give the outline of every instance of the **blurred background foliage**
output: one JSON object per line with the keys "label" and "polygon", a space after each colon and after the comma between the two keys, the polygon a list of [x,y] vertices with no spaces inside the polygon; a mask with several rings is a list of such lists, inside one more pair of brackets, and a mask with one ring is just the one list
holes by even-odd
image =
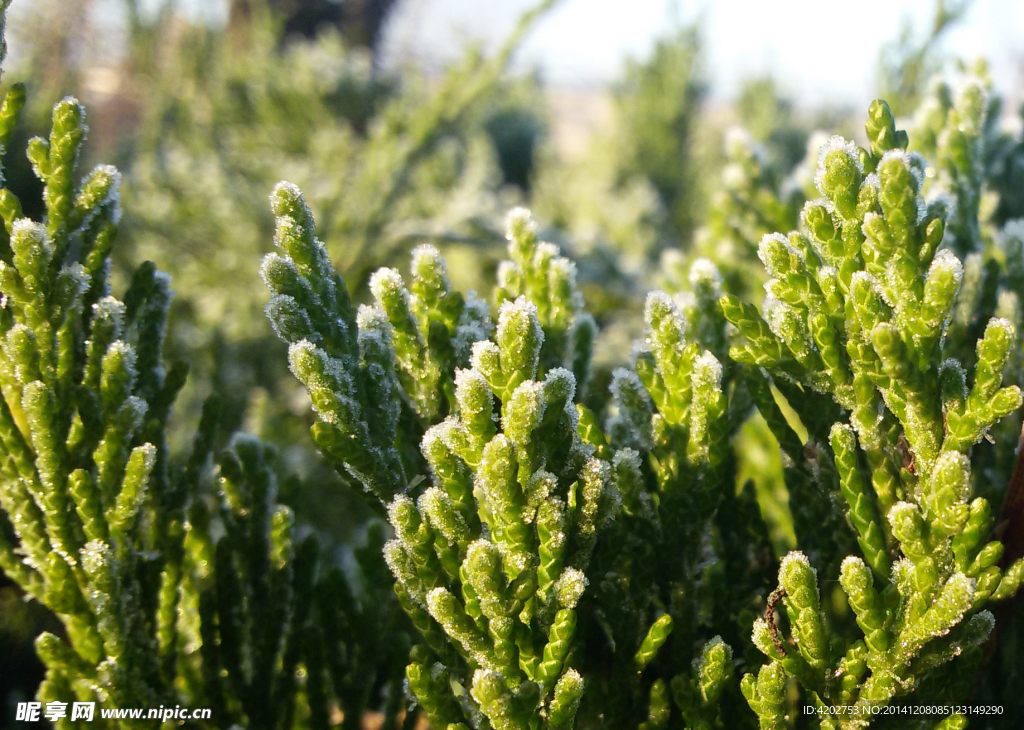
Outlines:
{"label": "blurred background foliage", "polygon": [[[513,204],[531,206],[547,237],[577,260],[583,292],[602,329],[590,393],[601,392],[642,329],[642,296],[653,285],[678,294],[687,289],[689,264],[702,255],[718,262],[729,291],[761,298],[757,244],[764,232],[793,229],[804,200],[815,195],[812,177],[823,129],[856,137],[863,109],[797,109],[770,76],[750,78],[730,106],[710,104],[699,27],[668,27],[646,57],[627,60],[615,84],[582,100],[595,109],[591,133],[565,133],[557,89],[549,89],[540,73],[512,74],[508,62],[551,0],[527,13],[496,53],[472,45],[440,73],[406,63],[386,69],[380,58],[382,33],[401,0],[227,0],[222,23],[184,12],[175,0],[153,3],[125,0],[115,12],[93,0],[36,0],[14,4],[9,29],[14,64],[5,78],[27,82],[30,103],[10,149],[23,150],[28,139],[44,130],[52,103],[70,93],[86,102],[91,130],[87,163],[113,161],[126,175],[118,276],[147,259],[172,274],[176,296],[167,354],[192,370],[178,417],[180,440],[194,428],[202,400],[216,388],[225,398],[222,433],[245,428],[275,445],[282,470],[302,478],[303,488],[289,492],[300,522],[334,547],[339,564],[350,567],[376,518],[309,447],[307,433],[312,417],[305,391],[285,370],[287,359],[261,311],[267,294],[258,279],[258,261],[272,246],[273,223],[266,197],[277,180],[288,179],[304,189],[328,248],[357,298],[365,298],[369,274],[380,265],[402,266],[413,245],[432,241],[446,256],[455,287],[489,291],[503,248],[503,215]],[[967,3],[939,1],[923,41],[907,25],[878,60],[878,89],[898,114],[910,115],[927,97],[933,75],[950,64],[938,52],[938,39],[963,16]],[[4,705],[32,694],[41,673],[30,639],[51,620],[4,583],[0,588],[0,693]],[[759,501],[779,552],[793,547],[794,537],[778,447],[762,421],[754,419],[743,428],[739,482],[757,475]],[[1024,207],[1021,139],[1005,136],[994,145],[990,174],[1001,194],[994,220],[1002,223]],[[37,217],[41,190],[23,154],[7,155],[7,184]],[[1024,633],[1012,625],[1004,636]],[[116,30],[124,43],[109,42]]]}

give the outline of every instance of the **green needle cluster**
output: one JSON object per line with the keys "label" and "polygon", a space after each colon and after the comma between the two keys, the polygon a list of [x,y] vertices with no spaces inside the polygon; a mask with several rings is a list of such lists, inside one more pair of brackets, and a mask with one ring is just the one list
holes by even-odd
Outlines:
{"label": "green needle cluster", "polygon": [[[212,710],[205,727],[251,726],[291,729],[298,719],[313,727],[329,727],[332,706],[348,713],[348,727],[356,727],[365,706],[378,703],[382,676],[392,680],[392,727],[402,706],[400,680],[387,676],[397,656],[403,665],[408,644],[379,636],[391,604],[369,588],[363,599],[379,603],[373,613],[356,600],[341,572],[321,569],[316,538],[297,539],[291,510],[280,501],[274,454],[253,437],[235,436],[221,450],[219,399],[208,399],[187,454],[171,453],[166,434],[176,396],[185,383],[186,367],[165,364],[162,354],[172,293],[169,278],[150,263],[138,267],[120,299],[110,286],[111,250],[121,215],[118,171],[100,165],[79,180],[76,167],[87,131],[82,106],[69,97],[55,106],[50,135],[30,141],[28,155],[43,187],[44,220],[26,218],[16,195],[0,189],[0,528],[0,569],[30,598],[47,607],[60,622],[60,633],[41,632],[35,644],[47,674],[36,695],[41,702],[97,702],[103,708],[203,707]],[[24,87],[13,86],[0,106],[0,142],[7,145],[24,99]],[[363,576],[387,591],[380,554],[380,534],[362,561]],[[97,710],[94,721],[99,727],[138,727],[139,721],[101,718]],[[55,723],[60,729],[80,726],[66,715]]]}
{"label": "green needle cluster", "polygon": [[[150,262],[136,268],[116,295],[111,252],[121,219],[119,172],[108,166],[77,170],[87,132],[82,107],[71,97],[55,105],[49,134],[29,142],[27,156],[41,185],[43,216],[0,188],[0,570],[55,620],[35,641],[47,674],[36,696],[42,702],[97,702],[102,708],[209,707],[203,728],[357,729],[379,712],[381,730],[602,730],[749,730],[996,727],[944,708],[1017,701],[1022,623],[1006,608],[1024,581],[1024,522],[1018,514],[1024,354],[1017,332],[1024,317],[1024,142],[998,126],[1000,104],[982,64],[964,71],[961,85],[936,84],[905,132],[883,100],[870,105],[864,147],[835,135],[821,146],[816,162],[789,170],[742,133],[729,133],[721,189],[691,250],[663,257],[666,291],[636,292],[633,285],[653,272],[594,248],[577,264],[541,236],[529,212],[517,207],[507,217],[507,252],[486,292],[458,291],[439,248],[416,233],[409,263],[370,272],[371,264],[410,237],[391,224],[439,211],[455,179],[430,181],[446,132],[496,88],[512,46],[440,86],[423,118],[388,112],[366,131],[352,170],[310,199],[314,208],[344,189],[358,193],[317,225],[299,187],[283,181],[270,194],[275,250],[262,259],[267,316],[309,401],[312,439],[344,483],[363,492],[371,512],[343,543],[330,542],[292,513],[305,488],[273,447],[250,435],[222,433],[227,387],[207,398],[187,449],[173,448],[187,368],[166,360],[172,282]],[[691,231],[693,210],[677,184],[697,171],[647,154],[638,168],[601,194],[627,196],[636,173],[648,178],[677,231]],[[14,84],[0,102],[0,147],[10,147],[26,92]],[[696,94],[688,49],[682,67],[651,75],[649,86]],[[296,59],[282,58],[266,89],[284,88]],[[351,242],[340,271],[323,240]],[[669,105],[640,109],[669,133]],[[746,450],[756,442],[775,459],[763,470]],[[98,727],[142,727],[144,722],[96,717]],[[614,286],[593,280],[615,268]]]}
{"label": "green needle cluster", "polygon": [[[262,273],[274,295],[267,311],[279,334],[291,343],[291,368],[309,389],[318,418],[313,434],[323,451],[383,502],[396,537],[384,546],[384,555],[396,579],[397,597],[426,642],[414,650],[405,677],[419,705],[436,726],[486,719],[494,728],[572,727],[584,683],[571,665],[577,625],[576,605],[587,586],[586,572],[601,528],[617,506],[612,468],[579,436],[577,377],[587,377],[595,322],[583,312],[573,265],[550,244],[537,242],[529,214],[515,210],[509,218],[510,261],[502,267],[496,323],[483,301],[451,291],[443,260],[432,246],[414,250],[410,285],[393,269],[378,270],[369,284],[376,303],[354,310],[315,233],[309,212],[295,187],[281,184],[271,198],[278,218],[277,253],[266,257]],[[413,477],[429,472],[430,484]]]}
{"label": "green needle cluster", "polygon": [[[820,707],[846,706],[851,712],[823,716],[823,727],[863,727],[871,718],[865,710],[882,706],[919,687],[933,671],[971,672],[994,621],[985,604],[1012,596],[1019,587],[1024,561],[1000,566],[1003,544],[990,538],[993,520],[988,499],[973,494],[971,451],[995,425],[1022,405],[1019,387],[1004,384],[1003,374],[1017,345],[1015,329],[1007,319],[990,318],[977,342],[970,370],[954,357],[944,339],[956,309],[965,269],[953,251],[966,248],[969,226],[952,218],[943,199],[926,200],[922,186],[926,164],[921,156],[907,152],[907,133],[898,130],[885,102],[874,102],[869,113],[866,150],[836,136],[822,148],[816,181],[822,198],[804,206],[800,232],[766,235],[759,252],[770,278],[766,288],[769,297],[761,311],[727,294],[720,300],[723,313],[744,338],[730,352],[736,362],[768,371],[814,436],[813,394],[827,393],[842,410],[821,450],[832,459],[841,495],[862,554],[844,559],[838,579],[864,637],[844,640],[825,620],[815,572],[805,554],[793,552],[782,561],[778,578],[791,642],[776,641],[772,615],[754,625],[753,641],[777,668],[744,678],[744,693],[765,728],[779,726],[780,671],[795,678]],[[973,127],[961,118],[957,132],[969,136]],[[979,109],[971,94],[965,91],[964,106]],[[960,143],[943,134],[946,146]],[[956,697],[939,689],[939,697]]]}
{"label": "green needle cluster", "polygon": [[[798,188],[787,185],[784,173],[769,157],[767,151],[743,129],[734,128],[726,131],[724,148],[725,162],[721,176],[721,186],[712,199],[706,224],[697,231],[694,248],[698,255],[714,260],[721,270],[728,290],[746,296],[758,296],[763,279],[758,275],[756,260],[757,244],[766,233],[789,228],[795,225],[803,198]],[[667,252],[668,263],[679,255],[675,250]]]}
{"label": "green needle cluster", "polygon": [[594,590],[596,603],[590,632],[607,638],[591,647],[590,660],[605,669],[600,691],[589,694],[584,706],[620,727],[641,723],[644,728],[716,726],[744,721],[733,709],[739,706],[732,651],[722,638],[736,645],[749,630],[773,569],[766,527],[761,519],[752,484],[736,491],[736,463],[730,443],[746,414],[729,416],[729,396],[735,394],[750,407],[745,385],[715,355],[726,357],[726,323],[715,305],[721,294],[721,275],[707,259],[694,262],[688,277],[692,290],[674,299],[663,291],[649,294],[645,305],[646,338],[635,347],[633,367],[614,371],[606,436],[595,428],[586,436],[597,449],[610,454],[623,506],[597,548],[594,572],[603,577]]}

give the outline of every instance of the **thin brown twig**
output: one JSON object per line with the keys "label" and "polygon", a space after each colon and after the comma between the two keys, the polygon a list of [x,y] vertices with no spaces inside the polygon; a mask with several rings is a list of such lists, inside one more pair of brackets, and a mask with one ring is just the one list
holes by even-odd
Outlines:
{"label": "thin brown twig", "polygon": [[768,599],[764,617],[769,629],[772,642],[774,646],[781,656],[785,657],[787,653],[784,642],[782,641],[777,623],[774,615],[778,604],[782,599],[788,595],[786,589],[781,586],[771,593]]}

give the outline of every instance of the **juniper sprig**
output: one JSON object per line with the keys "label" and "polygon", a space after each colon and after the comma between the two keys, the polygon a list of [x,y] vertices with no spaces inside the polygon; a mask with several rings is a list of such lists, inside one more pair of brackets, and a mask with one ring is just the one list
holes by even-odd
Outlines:
{"label": "juniper sprig", "polygon": [[[395,537],[383,547],[399,599],[426,643],[414,650],[405,678],[420,705],[435,724],[467,722],[476,727],[483,716],[495,727],[520,727],[538,717],[545,727],[570,727],[583,690],[582,680],[569,664],[577,625],[576,606],[587,584],[586,572],[600,527],[616,509],[612,469],[579,437],[576,372],[587,377],[594,323],[583,311],[573,265],[551,245],[537,242],[529,215],[517,210],[509,217],[510,262],[503,266],[498,291],[500,305],[496,324],[483,301],[450,290],[443,259],[432,246],[415,250],[409,288],[395,269],[381,269],[369,283],[376,303],[353,310],[342,281],[330,265],[299,192],[282,183],[271,198],[278,218],[278,253],[267,256],[262,270],[273,295],[267,311],[278,333],[291,344],[292,369],[309,390],[318,419],[312,433],[323,450],[385,504]],[[432,484],[424,489],[415,474],[430,471]]]}
{"label": "juniper sprig", "polygon": [[[693,291],[675,299],[660,291],[648,295],[645,311],[647,337],[635,350],[633,367],[615,370],[611,384],[612,408],[606,424],[607,435],[592,427],[586,437],[599,451],[609,453],[622,502],[621,512],[602,538],[595,560],[595,572],[603,578],[593,591],[590,662],[606,667],[600,691],[588,693],[583,710],[622,726],[642,722],[644,727],[664,727],[680,716],[695,727],[742,721],[721,696],[739,695],[732,682],[733,652],[720,636],[705,643],[715,632],[737,642],[750,624],[771,567],[766,531],[750,484],[737,494],[731,440],[746,414],[730,415],[728,401],[738,384],[715,355],[725,357],[725,321],[714,305],[721,293],[721,275],[708,260],[698,260],[688,275]],[[751,521],[740,527],[728,516],[738,509]],[[581,424],[594,417],[584,410]]]}
{"label": "juniper sprig", "polygon": [[[963,265],[946,245],[961,246],[969,226],[949,223],[945,202],[923,198],[923,158],[907,152],[907,133],[898,130],[885,102],[874,102],[868,115],[868,149],[835,137],[821,149],[817,183],[823,198],[805,205],[800,233],[766,235],[759,252],[769,276],[764,314],[728,294],[721,299],[722,312],[747,340],[730,351],[736,362],[766,369],[785,391],[804,422],[814,423],[808,395],[828,392],[849,422],[834,425],[829,439],[840,486],[864,558],[851,555],[842,564],[840,581],[864,638],[844,641],[824,622],[816,575],[806,556],[793,552],[782,561],[779,583],[794,645],[774,642],[765,620],[755,625],[753,640],[774,666],[797,679],[818,705],[852,707],[851,714],[825,715],[833,727],[862,727],[870,721],[867,712],[919,687],[930,673],[951,660],[965,672],[993,626],[986,604],[1015,594],[1024,562],[1001,568],[1002,544],[989,538],[992,522],[988,500],[973,496],[971,450],[995,424],[1021,406],[1020,389],[1003,383],[1003,372],[1017,340],[1013,325],[1005,319],[992,318],[977,343],[972,373],[950,356],[944,341],[964,275]],[[777,727],[781,687],[774,673],[744,679],[744,692],[765,727]]]}
{"label": "juniper sprig", "polygon": [[[756,267],[757,244],[764,234],[795,225],[802,197],[797,189],[789,192],[783,171],[770,159],[766,150],[743,129],[733,128],[725,133],[725,163],[721,176],[721,188],[712,199],[706,224],[698,230],[695,239],[695,249],[698,255],[712,259],[722,272],[727,290],[740,295],[755,296],[761,282]],[[677,252],[669,250],[670,257],[675,257]]]}
{"label": "juniper sprig", "polygon": [[[211,398],[204,407],[190,452],[181,459],[169,449],[166,436],[174,402],[187,377],[184,365],[166,365],[162,353],[172,295],[169,278],[150,263],[139,266],[120,300],[110,285],[111,250],[121,216],[118,171],[101,165],[79,180],[76,168],[86,134],[83,108],[69,97],[55,106],[50,135],[30,141],[28,155],[43,186],[44,220],[24,218],[18,197],[0,189],[0,518],[0,568],[25,594],[57,614],[63,635],[43,631],[35,643],[47,674],[36,695],[44,702],[95,701],[105,708],[206,707],[213,713],[205,727],[258,724],[262,727],[292,727],[295,715],[326,719],[335,696],[358,716],[370,697],[349,701],[350,672],[359,672],[363,685],[388,671],[388,642],[378,639],[376,656],[360,656],[330,672],[336,691],[332,695],[318,666],[310,611],[315,593],[330,597],[318,610],[348,618],[359,613],[356,606],[333,601],[334,573],[317,577],[318,550],[315,538],[296,543],[292,514],[279,497],[272,452],[252,437],[236,436],[218,456],[218,398]],[[7,145],[25,90],[14,85],[0,107],[0,142]],[[367,652],[374,640],[332,625],[327,643],[333,652],[345,641]],[[100,727],[136,727],[135,721],[99,717]],[[78,726],[65,716],[56,727]]]}

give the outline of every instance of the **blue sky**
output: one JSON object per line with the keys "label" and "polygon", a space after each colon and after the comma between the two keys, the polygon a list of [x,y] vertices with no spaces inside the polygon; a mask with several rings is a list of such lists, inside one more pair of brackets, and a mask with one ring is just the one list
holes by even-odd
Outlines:
{"label": "blue sky", "polygon": [[[726,0],[695,2],[664,0],[564,0],[540,23],[517,57],[519,67],[539,66],[551,82],[591,86],[613,80],[625,56],[642,56],[657,36],[679,22],[697,22],[704,31],[707,70],[715,97],[729,99],[746,76],[771,72],[801,105],[814,106],[828,102],[861,107],[872,99],[879,49],[898,36],[904,20],[911,20],[922,33],[931,20],[935,0],[754,0]],[[467,39],[483,39],[495,44],[512,28],[519,13],[533,3],[529,0],[405,0],[389,31],[389,54],[438,62],[451,57]],[[972,59],[982,54],[990,60],[998,86],[1012,99],[1019,101],[1024,79],[1024,3],[1019,0],[976,0],[962,23],[950,32],[944,45],[953,53]]]}

